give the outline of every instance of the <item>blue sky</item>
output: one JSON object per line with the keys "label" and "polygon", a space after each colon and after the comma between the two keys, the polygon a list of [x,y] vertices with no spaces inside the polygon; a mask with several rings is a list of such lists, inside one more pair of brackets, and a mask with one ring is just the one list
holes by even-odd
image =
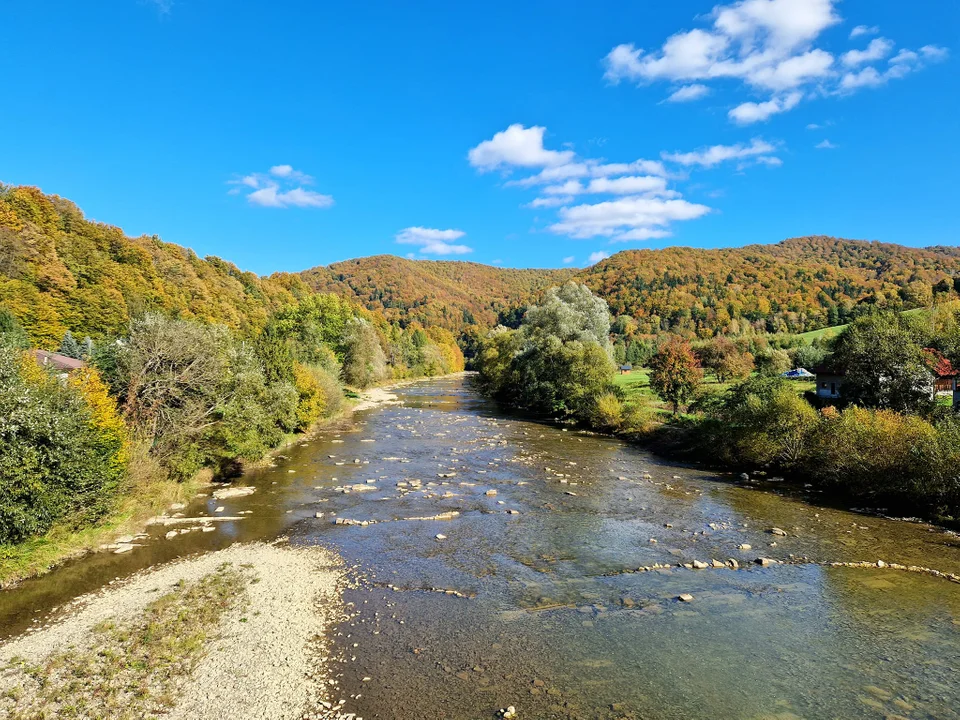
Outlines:
{"label": "blue sky", "polygon": [[0,40],[7,66],[0,98],[0,182],[34,185],[76,201],[89,217],[226,258],[257,273],[300,269],[358,256],[385,253],[529,267],[578,266],[623,249],[684,245],[711,247],[775,242],[790,236],[824,234],[918,245],[957,244],[960,89],[958,67],[960,3],[931,0],[744,0],[737,2],[496,2],[338,3],[205,0],[40,0],[5,5],[0,14]]}

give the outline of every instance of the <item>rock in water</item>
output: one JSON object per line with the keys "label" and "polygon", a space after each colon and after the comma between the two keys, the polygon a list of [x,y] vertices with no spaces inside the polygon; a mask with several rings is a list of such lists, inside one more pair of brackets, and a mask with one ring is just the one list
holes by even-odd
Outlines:
{"label": "rock in water", "polygon": [[693,595],[685,593],[679,595],[677,599],[683,602],[692,602],[694,599]]}

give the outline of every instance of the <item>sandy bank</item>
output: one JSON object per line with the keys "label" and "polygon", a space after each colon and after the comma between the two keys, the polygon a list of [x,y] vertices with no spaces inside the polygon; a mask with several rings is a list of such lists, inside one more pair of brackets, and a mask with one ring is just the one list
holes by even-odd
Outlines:
{"label": "sandy bank", "polygon": [[[345,575],[339,557],[321,548],[252,543],[177,561],[138,574],[129,579],[73,601],[65,613],[48,626],[0,645],[0,668],[18,657],[33,665],[42,665],[47,658],[73,647],[82,651],[93,648],[96,642],[95,627],[104,622],[121,623],[135,620],[151,601],[170,591],[179,581],[194,582],[215,572],[224,562],[244,571],[247,601],[223,615],[218,627],[212,629],[191,675],[174,678],[174,705],[167,717],[177,720],[191,718],[228,719],[266,718],[286,720],[317,712],[324,717],[336,717],[335,712],[324,711],[324,703],[338,703],[330,668],[327,630],[343,616],[340,595]],[[22,670],[8,668],[0,672],[0,716],[29,708],[31,690]]]}

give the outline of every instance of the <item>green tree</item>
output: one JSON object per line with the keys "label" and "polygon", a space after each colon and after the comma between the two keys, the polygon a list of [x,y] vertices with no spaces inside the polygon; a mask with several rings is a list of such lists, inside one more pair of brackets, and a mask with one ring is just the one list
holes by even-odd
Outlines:
{"label": "green tree", "polygon": [[650,386],[660,398],[672,404],[675,416],[679,411],[679,406],[689,401],[702,382],[703,372],[688,342],[677,336],[672,336],[660,345],[650,360]]}
{"label": "green tree", "polygon": [[89,405],[80,388],[43,371],[29,358],[10,348],[0,348],[0,543],[18,542],[46,531],[55,522],[65,522],[76,528],[101,517],[108,510],[125,472],[124,435],[104,419],[112,412],[111,420],[118,419],[112,401],[102,393],[103,406]]}
{"label": "green tree", "polygon": [[524,316],[521,328],[528,336],[537,333],[556,337],[562,342],[577,340],[583,342],[595,342],[605,349],[609,349],[610,345],[609,335],[611,318],[606,302],[592,293],[586,286],[572,281],[558,288],[554,287],[547,290],[542,303],[530,307]]}
{"label": "green tree", "polygon": [[777,376],[791,369],[791,361],[789,353],[786,350],[769,347],[759,352],[758,352],[754,360],[757,371],[762,375],[769,376]]}
{"label": "green tree", "polygon": [[810,344],[798,346],[793,352],[793,363],[794,367],[802,368],[811,370],[822,363],[826,355],[826,351],[823,348]]}
{"label": "green tree", "polygon": [[376,331],[370,322],[361,318],[353,317],[346,322],[342,342],[344,356],[342,372],[345,383],[357,387],[366,388],[386,378],[386,358],[379,341]]}
{"label": "green tree", "polygon": [[82,351],[80,346],[75,339],[70,331],[68,329],[64,335],[59,349],[59,353],[68,357],[76,359],[80,359],[82,355]]}
{"label": "green tree", "polygon": [[29,341],[28,336],[15,317],[10,311],[5,308],[0,307],[0,347],[4,347],[24,349],[29,346]]}
{"label": "green tree", "polygon": [[912,413],[929,411],[933,403],[933,374],[930,367],[930,358],[924,353],[925,333],[921,326],[900,313],[879,313],[857,319],[846,328],[836,340],[833,364],[845,370],[846,374],[841,392],[845,400],[864,407],[888,409]]}

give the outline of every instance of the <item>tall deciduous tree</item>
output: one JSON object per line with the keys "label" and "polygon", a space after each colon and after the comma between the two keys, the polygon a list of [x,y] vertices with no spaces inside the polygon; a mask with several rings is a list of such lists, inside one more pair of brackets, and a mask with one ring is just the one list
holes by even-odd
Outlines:
{"label": "tall deciduous tree", "polygon": [[379,341],[376,331],[370,322],[361,318],[354,317],[346,321],[342,343],[344,350],[342,373],[344,380],[347,384],[362,388],[368,387],[386,378],[386,358]]}
{"label": "tall deciduous tree", "polygon": [[650,386],[660,398],[672,404],[674,414],[678,413],[680,405],[684,404],[690,400],[703,379],[703,372],[688,342],[677,336],[672,336],[660,345],[650,361]]}
{"label": "tall deciduous tree", "polygon": [[836,341],[833,363],[847,371],[841,392],[844,399],[865,407],[889,409],[904,412],[922,412],[931,406],[934,386],[930,360],[923,352],[925,338],[923,329],[908,318],[898,313],[880,313],[858,319],[849,325]]}

